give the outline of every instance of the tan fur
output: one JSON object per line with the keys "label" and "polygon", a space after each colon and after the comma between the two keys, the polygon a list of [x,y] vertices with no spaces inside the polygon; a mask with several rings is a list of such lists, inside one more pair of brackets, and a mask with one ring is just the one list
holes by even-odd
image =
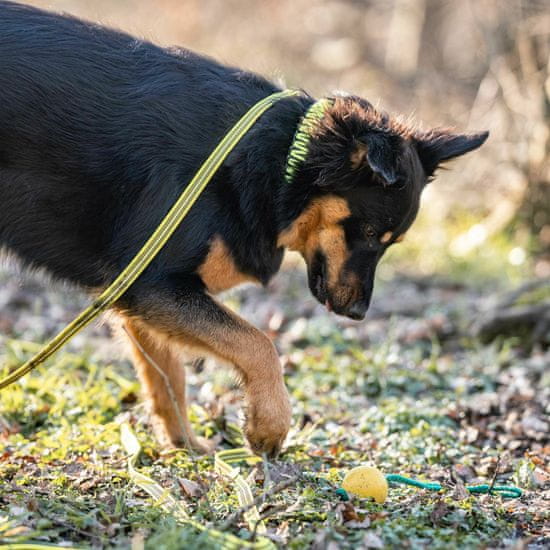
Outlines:
{"label": "tan fur", "polygon": [[257,282],[257,280],[251,276],[243,273],[238,269],[227,246],[221,238],[217,235],[212,241],[209,252],[205,259],[198,269],[198,273],[210,293],[216,294],[245,282]]}
{"label": "tan fur", "polygon": [[366,144],[358,142],[355,149],[351,154],[350,158],[352,169],[356,170],[360,168],[364,164],[367,157],[368,150]]}
{"label": "tan fur", "polygon": [[390,231],[388,231],[384,233],[380,239],[380,241],[383,245],[384,244],[388,242],[392,239],[393,235],[394,234]]}
{"label": "tan fur", "polygon": [[396,238],[395,242],[397,242],[398,243],[403,241],[406,237],[406,233],[404,233],[402,234]]}
{"label": "tan fur", "polygon": [[[191,329],[182,329],[171,314],[157,316],[154,325],[139,320],[127,319],[126,323],[132,333],[163,368],[177,389],[179,407],[185,415],[185,402],[183,367],[174,352],[181,348],[203,355],[212,356],[235,366],[244,384],[247,412],[246,435],[254,450],[267,453],[279,450],[290,427],[291,411],[288,394],[284,384],[283,373],[276,349],[267,336],[221,304],[216,304],[228,317],[226,322],[222,323],[197,317]],[[155,417],[172,444],[181,444],[182,435],[174,409],[164,388],[162,379],[134,346],[134,361],[147,395],[151,398]],[[192,433],[185,416],[186,433],[194,446],[201,446]],[[164,310],[157,297],[151,295],[150,299]],[[165,311],[171,312],[168,303]]]}
{"label": "tan fur", "polygon": [[247,406],[247,417],[246,434],[253,448],[256,444],[256,450],[279,447],[289,428],[291,413],[288,394],[284,384],[282,369],[275,347],[266,335],[220,304],[220,307],[233,319],[230,324],[214,324],[207,327],[196,327],[200,332],[200,337],[177,333],[170,327],[159,327],[165,333],[170,334],[184,343],[190,343],[195,349],[202,348],[207,354],[218,357],[235,365],[244,383]]}
{"label": "tan fur", "polygon": [[330,196],[315,200],[293,223],[293,224],[279,235],[278,244],[301,253],[308,262],[313,258],[315,251],[320,249],[327,258],[328,270],[328,287],[333,290],[338,285],[343,266],[349,256],[349,251],[347,247],[343,227],[338,223],[351,215],[346,199]]}
{"label": "tan fur", "polygon": [[[164,336],[148,326],[144,321],[126,318],[123,322],[126,330],[130,336],[129,340],[132,351],[133,360],[145,393],[151,405],[155,430],[161,442],[173,446],[182,446],[187,442],[195,450],[208,453],[211,449],[209,445],[195,436],[188,419],[186,406],[185,383],[185,370],[177,347]],[[160,368],[165,375],[172,389],[175,399],[175,403],[163,377],[151,362]]]}

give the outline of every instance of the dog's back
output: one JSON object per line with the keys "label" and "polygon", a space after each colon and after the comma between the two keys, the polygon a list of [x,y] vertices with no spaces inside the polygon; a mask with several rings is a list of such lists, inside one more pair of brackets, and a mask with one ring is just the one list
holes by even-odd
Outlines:
{"label": "dog's back", "polygon": [[[24,262],[48,268],[52,273],[90,287],[102,286],[111,279],[160,220],[185,183],[225,131],[253,103],[276,89],[268,82],[253,75],[226,67],[190,52],[166,50],[127,35],[75,19],[0,0],[0,245],[18,254]],[[198,246],[204,246],[209,234],[208,213],[203,211],[193,239],[181,244],[196,258]],[[135,219],[130,236],[123,233],[130,216]],[[215,216],[215,204],[211,204],[210,215]]]}
{"label": "dog's back", "polygon": [[[97,290],[111,282],[152,233],[195,172],[227,130],[255,103],[278,89],[262,78],[182,50],[166,50],[108,29],[0,0],[0,246],[19,256],[24,263],[44,268],[51,274]],[[277,355],[271,340],[215,301],[207,291],[217,292],[246,280],[267,281],[281,265],[282,249],[277,242],[275,203],[284,163],[298,120],[311,100],[304,97],[281,101],[243,138],[155,260],[114,306],[127,332],[137,368],[159,427],[159,437],[173,445],[185,444],[202,450],[206,448],[193,434],[186,416],[185,375],[181,365],[181,348],[189,347],[236,364],[243,379],[250,383],[248,436],[259,452],[276,453],[289,427],[290,409]],[[258,376],[257,359],[267,366],[267,376]],[[161,379],[152,361],[162,369],[167,378]],[[174,389],[174,394],[167,393],[166,380]]]}

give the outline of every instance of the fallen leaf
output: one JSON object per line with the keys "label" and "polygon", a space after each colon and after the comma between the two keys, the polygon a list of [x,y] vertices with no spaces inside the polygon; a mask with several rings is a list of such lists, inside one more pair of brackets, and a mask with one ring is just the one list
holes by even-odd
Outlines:
{"label": "fallen leaf", "polygon": [[434,526],[437,526],[442,518],[450,512],[449,506],[440,498],[436,503],[430,515],[430,518]]}
{"label": "fallen leaf", "polygon": [[355,508],[351,502],[347,501],[348,502],[340,502],[336,508],[336,512],[340,514],[343,522],[344,523],[351,521],[359,521],[360,519],[356,512]]}
{"label": "fallen leaf", "polygon": [[178,478],[178,483],[186,495],[191,498],[195,498],[199,496],[202,492],[201,486],[197,483],[188,479],[184,478]]}

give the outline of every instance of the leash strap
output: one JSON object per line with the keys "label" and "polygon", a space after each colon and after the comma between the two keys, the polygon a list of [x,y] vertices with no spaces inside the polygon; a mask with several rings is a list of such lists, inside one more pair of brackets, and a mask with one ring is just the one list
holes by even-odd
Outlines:
{"label": "leash strap", "polygon": [[251,488],[240,474],[238,468],[230,467],[231,463],[242,460],[253,461],[261,460],[244,448],[221,451],[215,454],[215,470],[228,480],[232,481],[241,507],[250,507],[248,511],[243,514],[248,524],[250,531],[258,533],[259,537],[252,541],[242,539],[229,532],[210,527],[194,519],[190,516],[185,502],[177,499],[165,488],[160,485],[153,479],[136,470],[137,461],[142,447],[128,423],[122,423],[121,428],[121,442],[128,455],[128,472],[131,480],[154,499],[155,504],[159,506],[166,512],[172,515],[178,523],[188,525],[192,527],[207,537],[208,541],[222,550],[276,550],[275,544],[265,537],[266,529],[254,504]]}
{"label": "leash strap", "polygon": [[286,90],[271,95],[259,101],[238,121],[224,137],[201,166],[157,228],[141,249],[114,281],[96,300],[51,340],[31,359],[0,380],[0,391],[38,366],[58,350],[77,333],[120,298],[136,280],[157,255],[182,221],[223,162],[261,115],[281,99],[301,94],[299,90]]}

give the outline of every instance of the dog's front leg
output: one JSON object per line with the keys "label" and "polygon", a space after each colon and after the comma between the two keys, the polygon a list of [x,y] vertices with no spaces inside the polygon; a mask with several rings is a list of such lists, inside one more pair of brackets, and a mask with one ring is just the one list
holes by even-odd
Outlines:
{"label": "dog's front leg", "polygon": [[172,292],[140,287],[132,290],[122,301],[126,315],[145,319],[148,325],[178,343],[200,349],[235,365],[243,381],[247,408],[246,436],[253,450],[258,453],[265,453],[274,457],[280,450],[290,425],[291,411],[288,394],[284,384],[282,368],[274,346],[267,336],[204,292]]}

